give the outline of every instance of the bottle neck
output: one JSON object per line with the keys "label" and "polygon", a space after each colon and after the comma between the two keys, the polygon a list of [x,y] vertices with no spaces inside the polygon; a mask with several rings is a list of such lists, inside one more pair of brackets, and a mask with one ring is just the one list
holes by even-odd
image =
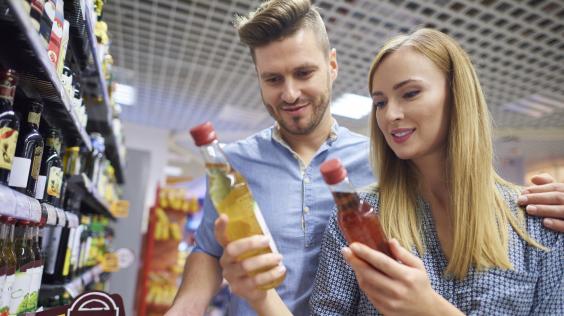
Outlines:
{"label": "bottle neck", "polygon": [[46,147],[49,148],[58,153],[60,152],[61,143],[58,137],[48,137],[46,143]]}
{"label": "bottle neck", "polygon": [[356,191],[354,187],[347,176],[340,182],[332,185],[328,185],[331,192],[351,193],[356,193]]}
{"label": "bottle neck", "polygon": [[0,107],[4,110],[11,110],[12,108],[14,99],[15,91],[16,90],[14,85],[11,85],[5,82],[0,82]]}
{"label": "bottle neck", "polygon": [[206,165],[206,169],[216,169],[220,168],[230,170],[230,165],[224,152],[221,148],[218,141],[216,140],[211,143],[207,145],[200,146],[201,153]]}
{"label": "bottle neck", "polygon": [[39,127],[41,116],[41,114],[37,112],[33,112],[31,111],[28,113],[27,122],[30,124],[35,128],[38,129]]}
{"label": "bottle neck", "polygon": [[5,241],[6,241],[7,237],[7,224],[0,222],[0,240]]}

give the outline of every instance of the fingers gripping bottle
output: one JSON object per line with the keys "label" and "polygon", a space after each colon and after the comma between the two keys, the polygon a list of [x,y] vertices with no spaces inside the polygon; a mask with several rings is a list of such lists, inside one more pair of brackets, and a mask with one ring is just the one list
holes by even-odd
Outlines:
{"label": "fingers gripping bottle", "polygon": [[[258,206],[252,195],[246,179],[230,165],[225,154],[219,144],[214,128],[210,122],[206,122],[191,129],[190,132],[196,144],[200,149],[205,162],[206,170],[209,177],[209,195],[218,213],[227,215],[229,219],[227,227],[227,237],[229,242],[254,235],[265,235],[270,238],[270,247],[245,253],[239,259],[241,260],[258,255],[272,252],[279,253]],[[265,290],[277,287],[284,280],[285,275],[272,282],[259,287]],[[252,275],[267,271],[273,267],[267,269],[254,271]]]}
{"label": "fingers gripping bottle", "polygon": [[389,247],[389,244],[378,217],[371,205],[361,200],[347,176],[347,172],[340,160],[336,159],[326,160],[321,166],[320,170],[325,181],[328,185],[331,191],[337,206],[338,212],[337,216],[340,229],[348,243],[359,242],[392,257]]}

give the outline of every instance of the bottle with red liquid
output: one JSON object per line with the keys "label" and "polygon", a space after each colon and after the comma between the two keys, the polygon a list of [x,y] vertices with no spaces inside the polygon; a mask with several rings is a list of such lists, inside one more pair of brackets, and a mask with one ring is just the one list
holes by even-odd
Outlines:
{"label": "bottle with red liquid", "polygon": [[321,166],[320,170],[324,179],[332,193],[338,209],[337,215],[339,226],[345,238],[349,244],[356,242],[362,243],[391,257],[388,240],[384,232],[378,217],[371,205],[361,200],[352,184],[347,177],[347,172],[339,159],[333,159],[325,161]]}

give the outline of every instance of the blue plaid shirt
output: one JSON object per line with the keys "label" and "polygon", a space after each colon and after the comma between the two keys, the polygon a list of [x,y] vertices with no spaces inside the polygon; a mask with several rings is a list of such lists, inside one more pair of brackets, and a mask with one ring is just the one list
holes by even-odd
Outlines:
{"label": "blue plaid shirt", "polygon": [[[542,220],[537,217],[526,217],[526,227],[531,237],[551,250],[546,252],[529,245],[518,236],[513,229],[510,229],[510,243],[509,256],[513,266],[513,270],[492,269],[485,272],[470,271],[466,278],[460,281],[442,276],[448,263],[442,251],[431,214],[429,205],[420,199],[418,203],[418,213],[422,221],[422,228],[425,233],[424,240],[426,251],[423,256],[412,250],[423,261],[433,289],[466,314],[475,315],[564,315],[564,234],[559,234],[546,229],[542,225]],[[330,221],[322,243],[322,252],[311,301],[313,315],[380,315],[359,287],[353,271],[343,258],[339,250],[347,244],[339,228],[334,214]],[[504,187],[498,186],[513,212],[517,212],[516,194]],[[378,206],[378,195],[374,193],[362,194],[363,199],[374,206]]]}
{"label": "blue plaid shirt", "polygon": [[[260,208],[278,249],[283,256],[283,262],[287,270],[286,279],[276,290],[295,315],[306,315],[310,313],[308,304],[317,267],[321,241],[334,204],[330,191],[322,179],[319,169],[320,165],[327,159],[339,157],[350,172],[350,177],[355,184],[362,186],[372,183],[374,179],[368,161],[369,142],[366,137],[354,133],[335,123],[327,140],[318,150],[310,164],[306,166],[297,155],[282,139],[276,127],[266,129],[246,139],[225,146],[224,151],[233,167],[245,177]],[[203,221],[196,234],[197,250],[219,258],[223,250],[214,238],[214,224],[217,214],[207,194],[205,196]],[[254,315],[255,313],[245,301],[233,295],[230,300],[229,315]]]}

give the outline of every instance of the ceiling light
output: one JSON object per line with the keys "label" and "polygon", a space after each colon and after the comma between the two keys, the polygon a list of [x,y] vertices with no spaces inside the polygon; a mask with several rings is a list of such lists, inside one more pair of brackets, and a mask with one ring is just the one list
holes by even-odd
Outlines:
{"label": "ceiling light", "polygon": [[135,88],[129,85],[122,84],[116,83],[113,95],[115,101],[119,104],[126,106],[131,106],[135,104],[136,100],[136,92]]}
{"label": "ceiling light", "polygon": [[355,119],[360,119],[367,115],[371,112],[373,101],[370,97],[368,97],[350,93],[345,93],[336,99],[332,104],[331,108],[332,114],[344,117]]}

